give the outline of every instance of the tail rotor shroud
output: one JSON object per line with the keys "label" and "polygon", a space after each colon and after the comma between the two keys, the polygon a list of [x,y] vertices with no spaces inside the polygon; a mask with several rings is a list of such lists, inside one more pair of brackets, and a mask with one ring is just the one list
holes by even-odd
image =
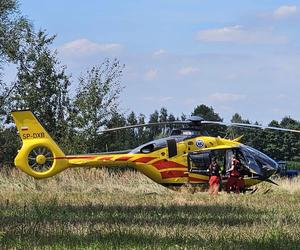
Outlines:
{"label": "tail rotor shroud", "polygon": [[38,172],[45,172],[49,170],[53,167],[54,159],[52,151],[48,148],[44,146],[39,146],[34,148],[29,152],[28,157],[28,165],[33,171]]}
{"label": "tail rotor shroud", "polygon": [[66,169],[69,165],[64,153],[48,133],[31,111],[27,110],[21,110],[12,112],[13,117],[23,144],[17,155],[15,159],[15,166],[31,176],[38,179],[47,178],[52,176]]}

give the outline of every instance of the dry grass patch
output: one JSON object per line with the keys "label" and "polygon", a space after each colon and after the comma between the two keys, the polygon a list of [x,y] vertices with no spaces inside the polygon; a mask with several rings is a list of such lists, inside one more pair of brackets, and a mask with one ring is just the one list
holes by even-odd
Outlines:
{"label": "dry grass patch", "polygon": [[9,248],[13,247],[26,248],[98,248],[113,249],[117,248],[138,249],[180,249],[184,248],[193,249],[264,249],[268,248],[281,249],[296,249],[300,242],[300,188],[299,179],[290,180],[277,180],[281,184],[277,187],[266,183],[258,186],[259,190],[254,194],[238,195],[222,193],[217,196],[210,196],[206,193],[174,192],[156,184],[141,174],[132,171],[111,173],[103,169],[78,169],[67,171],[53,178],[37,181],[16,170],[7,173],[1,172],[0,177],[0,246]]}

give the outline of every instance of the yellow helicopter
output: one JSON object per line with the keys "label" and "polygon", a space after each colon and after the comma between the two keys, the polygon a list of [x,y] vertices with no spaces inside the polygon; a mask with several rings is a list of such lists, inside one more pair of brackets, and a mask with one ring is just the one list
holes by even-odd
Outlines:
{"label": "yellow helicopter", "polygon": [[241,170],[244,177],[244,186],[245,190],[263,181],[273,182],[269,179],[278,169],[278,164],[268,156],[257,150],[239,142],[241,137],[231,140],[218,137],[210,137],[202,128],[202,124],[209,124],[242,127],[269,129],[300,133],[300,131],[296,130],[239,123],[228,123],[213,121],[206,121],[200,117],[195,116],[186,121],[181,121],[135,125],[105,130],[112,131],[128,128],[134,128],[152,125],[180,124],[184,127],[172,131],[169,137],[151,141],[125,153],[123,152],[118,152],[78,155],[66,155],[51,137],[31,111],[27,110],[12,111],[13,117],[23,144],[15,159],[15,163],[16,167],[33,177],[39,179],[51,177],[68,168],[79,167],[126,167],[130,166],[141,172],[157,183],[170,188],[175,188],[187,184],[195,186],[204,187],[208,187],[209,177],[208,167],[213,159],[211,158],[216,158],[223,167],[224,176],[223,179],[223,186],[227,181],[226,172],[230,167],[230,160],[233,154],[237,156],[241,163]]}

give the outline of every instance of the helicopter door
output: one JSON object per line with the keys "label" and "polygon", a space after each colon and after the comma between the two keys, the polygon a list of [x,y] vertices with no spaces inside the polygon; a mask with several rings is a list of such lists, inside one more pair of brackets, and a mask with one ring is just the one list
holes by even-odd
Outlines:
{"label": "helicopter door", "polygon": [[232,155],[234,154],[233,150],[229,149],[230,150],[226,150],[226,158],[225,167],[226,173],[231,167],[231,163]]}
{"label": "helicopter door", "polygon": [[208,168],[211,163],[211,152],[207,151],[206,152],[192,153],[188,154],[188,171],[191,173],[198,173],[200,174],[207,173]]}
{"label": "helicopter door", "polygon": [[237,158],[240,162],[239,172],[243,175],[249,175],[251,167],[250,168],[245,158],[245,154],[239,149],[237,148],[235,149],[230,149],[226,150],[226,157],[225,166],[226,174],[231,167],[232,155],[235,154]]}

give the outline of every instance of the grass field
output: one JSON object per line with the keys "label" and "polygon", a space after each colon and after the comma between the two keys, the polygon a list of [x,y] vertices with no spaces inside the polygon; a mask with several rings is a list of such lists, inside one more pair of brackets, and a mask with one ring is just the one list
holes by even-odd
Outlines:
{"label": "grass field", "polygon": [[37,181],[16,170],[11,172],[4,171],[0,172],[0,248],[15,248],[31,249],[35,248],[78,249],[82,248],[95,249],[113,249],[117,248],[136,249],[291,249],[300,249],[300,180],[279,180],[280,187],[272,186],[268,184],[258,185],[259,189],[255,194],[238,195],[221,193],[217,196],[210,196],[206,193],[199,193],[191,194],[187,188],[183,189],[179,192],[172,191],[159,186],[140,174],[129,171],[122,173],[111,174],[103,169],[77,170],[69,170],[51,179]]}

